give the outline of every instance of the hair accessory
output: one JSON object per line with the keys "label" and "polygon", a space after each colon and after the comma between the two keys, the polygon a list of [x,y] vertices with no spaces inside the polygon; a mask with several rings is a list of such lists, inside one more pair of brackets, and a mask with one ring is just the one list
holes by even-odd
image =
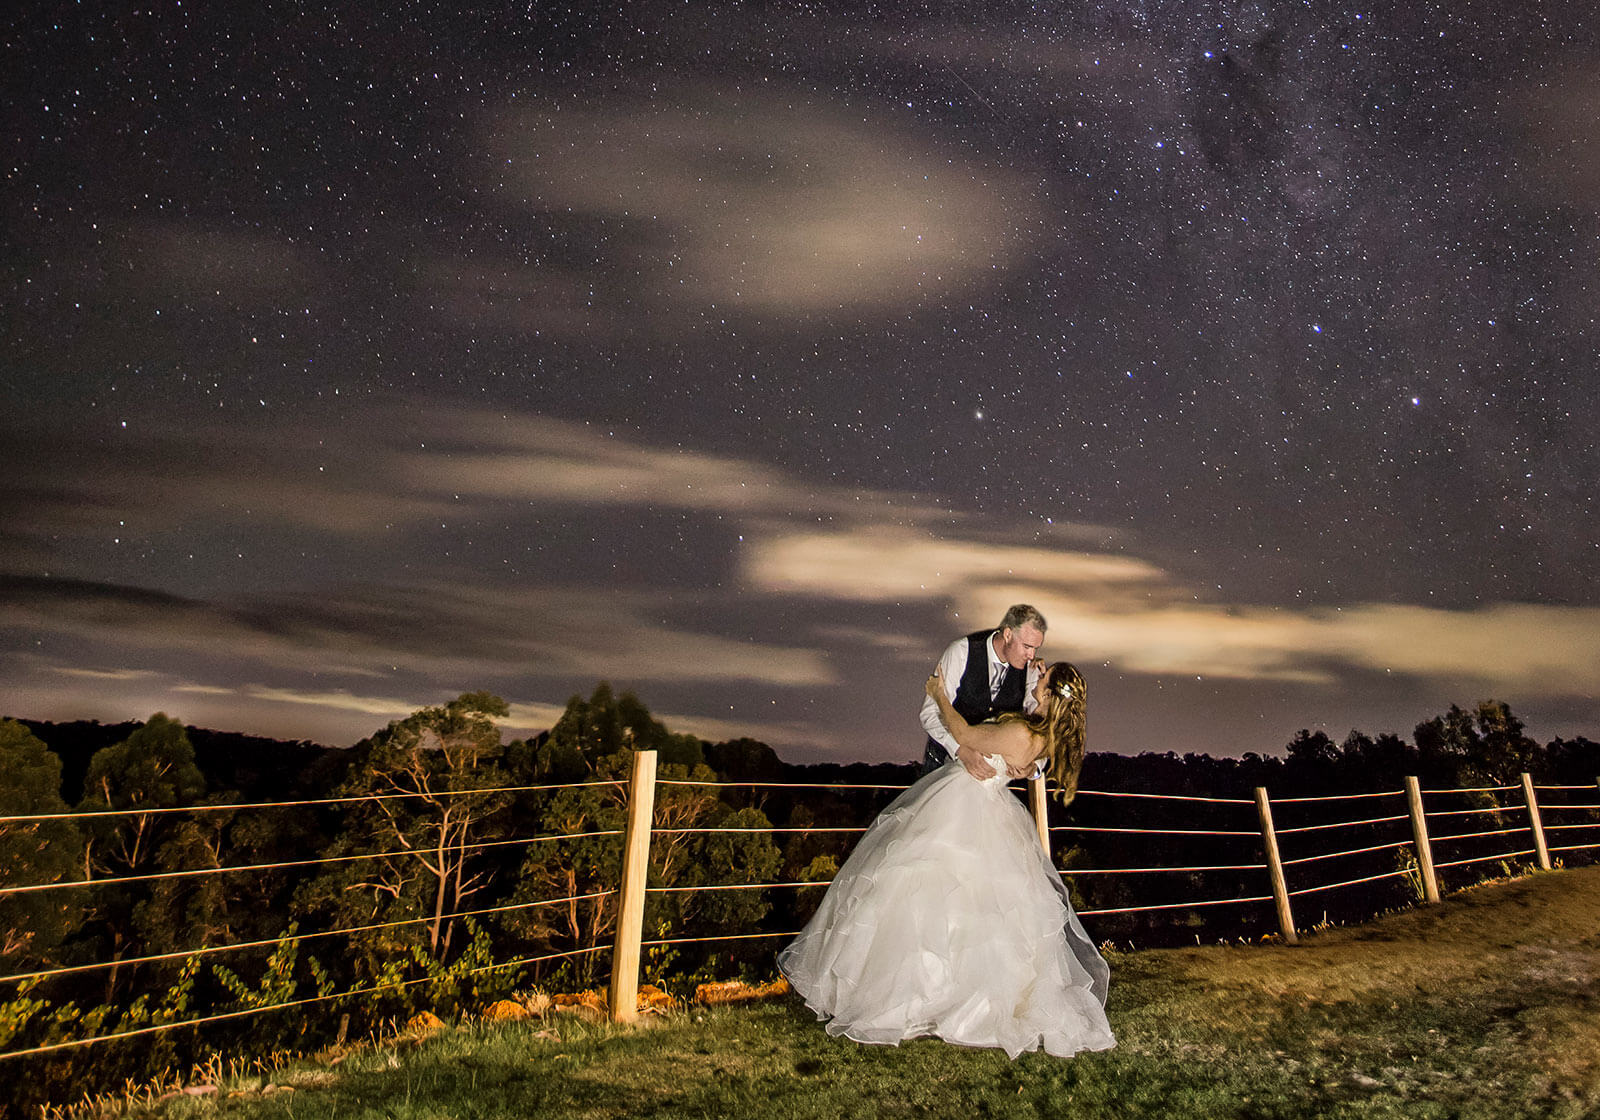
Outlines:
{"label": "hair accessory", "polygon": [[1065,699],[1070,699],[1073,693],[1072,687],[1069,682],[1063,680],[1055,687],[1054,691],[1060,696]]}

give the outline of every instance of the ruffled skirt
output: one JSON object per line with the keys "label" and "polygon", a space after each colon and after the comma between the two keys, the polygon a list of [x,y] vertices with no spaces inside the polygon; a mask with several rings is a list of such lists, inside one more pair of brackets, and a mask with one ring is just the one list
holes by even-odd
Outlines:
{"label": "ruffled skirt", "polygon": [[913,785],[882,812],[841,869],[812,920],[779,955],[779,968],[831,1033],[865,1043],[896,1044],[907,1038],[933,1035],[953,1044],[1004,1049],[1011,1058],[1036,1048],[1061,1057],[1116,1045],[1103,1009],[1110,972],[1072,910],[1061,876],[1042,853],[1030,814],[1006,788],[1003,776],[979,783],[954,760]]}

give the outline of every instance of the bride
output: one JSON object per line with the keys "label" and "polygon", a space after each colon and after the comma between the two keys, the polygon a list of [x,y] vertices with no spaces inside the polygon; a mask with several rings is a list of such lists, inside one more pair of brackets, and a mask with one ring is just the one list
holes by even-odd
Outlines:
{"label": "bride", "polygon": [[1061,1057],[1116,1045],[1103,1010],[1109,973],[1070,905],[1061,877],[1042,850],[1030,814],[1007,788],[1008,775],[1047,757],[1064,802],[1074,795],[1084,750],[1084,682],[1074,666],[1059,661],[1039,676],[1033,715],[1009,713],[993,723],[971,725],[951,707],[937,671],[926,684],[958,746],[974,746],[998,771],[988,780],[975,780],[955,758],[915,783],[881,813],[837,874],[813,919],[779,955],[779,968],[831,1033],[866,1043],[897,1044],[904,1039],[931,1035],[959,1045],[1004,1049],[1011,1058],[1036,1048]]}

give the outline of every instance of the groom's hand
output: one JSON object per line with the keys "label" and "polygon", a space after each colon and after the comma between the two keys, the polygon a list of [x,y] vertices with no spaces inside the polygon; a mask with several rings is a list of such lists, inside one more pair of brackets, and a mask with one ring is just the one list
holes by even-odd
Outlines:
{"label": "groom's hand", "polygon": [[989,779],[996,774],[994,767],[976,749],[969,746],[959,746],[957,752],[957,758],[971,776],[980,781]]}

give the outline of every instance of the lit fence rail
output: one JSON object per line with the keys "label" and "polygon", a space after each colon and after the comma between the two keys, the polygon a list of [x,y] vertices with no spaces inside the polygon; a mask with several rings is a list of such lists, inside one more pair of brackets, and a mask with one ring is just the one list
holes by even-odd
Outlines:
{"label": "lit fence rail", "polygon": [[[1178,803],[1216,814],[1215,828],[1155,828],[1091,823],[1050,823],[1045,783],[1036,779],[1026,789],[1042,848],[1052,855],[1052,839],[1086,836],[1211,837],[1240,851],[1231,859],[1169,864],[1135,860],[1123,866],[1066,866],[1061,873],[1095,897],[1078,911],[1084,918],[1166,914],[1220,907],[1273,905],[1279,937],[1296,942],[1294,900],[1388,880],[1405,879],[1422,902],[1439,901],[1439,872],[1532,856],[1542,868],[1552,867],[1551,853],[1600,850],[1600,784],[1535,786],[1526,774],[1517,785],[1422,790],[1414,777],[1400,790],[1272,799],[1259,787],[1253,799],[1080,789],[1078,806]],[[657,825],[656,786],[759,790],[903,791],[898,784],[656,781],[654,752],[638,751],[629,780],[447,792],[453,794],[547,791],[609,785],[624,793],[627,827],[459,844],[461,850],[620,837],[621,860],[614,887],[447,913],[292,934],[296,940],[322,939],[555,906],[615,904],[615,935],[611,941],[497,962],[471,972],[488,972],[610,953],[609,1005],[612,1017],[623,1022],[635,1016],[642,949],[788,938],[797,931],[762,929],[700,935],[642,936],[646,898],[731,891],[805,891],[829,885],[827,879],[648,886],[653,838],[727,834],[857,834],[866,824],[744,827]],[[390,982],[2,1052],[1,1060],[187,1028],[433,982],[432,976]],[[393,851],[2,887],[0,896],[234,873],[250,873],[420,854],[410,848]],[[283,937],[199,945],[183,950],[1,975],[0,984],[22,984],[141,964],[181,961],[279,945]],[[427,795],[396,793],[352,798],[0,817],[0,825],[34,825],[49,820],[169,812],[202,812],[328,805]],[[1130,901],[1121,895],[1170,876],[1181,887],[1225,875],[1215,893]],[[1275,808],[1295,821],[1280,829],[1273,821]],[[1374,871],[1372,862],[1386,857],[1401,865]],[[1384,803],[1391,800],[1405,811],[1384,812]],[[1282,837],[1293,847],[1285,856],[1278,844]],[[1451,858],[1435,860],[1435,843]],[[1108,894],[1101,884],[1127,883]],[[1548,845],[1547,832],[1564,842]]]}

